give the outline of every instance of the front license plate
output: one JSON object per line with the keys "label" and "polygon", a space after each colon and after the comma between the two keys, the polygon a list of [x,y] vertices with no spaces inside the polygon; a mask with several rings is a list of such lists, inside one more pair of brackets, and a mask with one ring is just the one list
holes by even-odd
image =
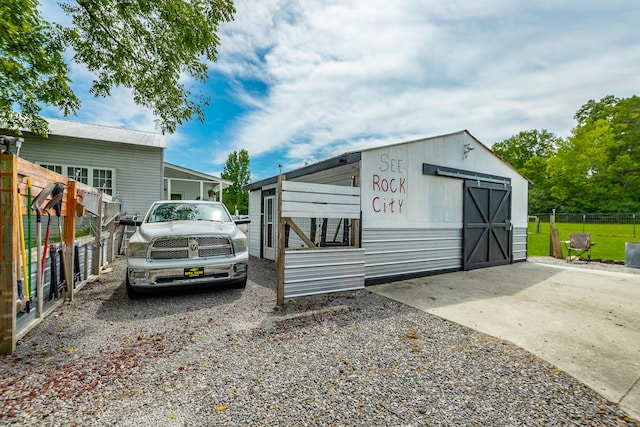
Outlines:
{"label": "front license plate", "polygon": [[185,268],[184,271],[184,277],[190,278],[203,276],[204,274],[204,267],[195,267],[191,268]]}

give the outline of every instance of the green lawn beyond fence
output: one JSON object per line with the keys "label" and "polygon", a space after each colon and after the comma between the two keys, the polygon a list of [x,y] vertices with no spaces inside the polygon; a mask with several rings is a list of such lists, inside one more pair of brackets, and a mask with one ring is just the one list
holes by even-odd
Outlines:
{"label": "green lawn beyond fence", "polygon": [[[561,222],[556,221],[555,225],[559,232],[560,241],[569,240],[570,233],[590,233],[592,242],[597,243],[592,248],[591,253],[592,259],[607,260],[625,260],[625,242],[640,242],[640,224],[575,223]],[[550,228],[549,222],[539,222],[539,232],[536,232],[536,222],[530,221],[528,228],[528,256],[549,256]],[[563,253],[566,257],[566,251],[563,246]]]}

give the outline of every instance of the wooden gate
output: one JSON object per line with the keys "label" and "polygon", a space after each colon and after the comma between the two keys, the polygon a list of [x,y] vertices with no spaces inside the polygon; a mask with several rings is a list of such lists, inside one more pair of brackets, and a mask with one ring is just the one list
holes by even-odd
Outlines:
{"label": "wooden gate", "polygon": [[464,186],[463,245],[463,269],[467,270],[511,263],[512,259],[511,186],[477,181],[466,180]]}

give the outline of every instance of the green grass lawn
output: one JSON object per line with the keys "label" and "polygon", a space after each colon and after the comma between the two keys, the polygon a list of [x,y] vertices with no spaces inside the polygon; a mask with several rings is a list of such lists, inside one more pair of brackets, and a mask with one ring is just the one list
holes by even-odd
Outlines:
{"label": "green grass lawn", "polygon": [[[591,248],[592,259],[613,260],[625,260],[625,242],[640,242],[640,224],[636,224],[635,231],[633,224],[592,224],[556,223],[556,227],[559,232],[559,236],[561,241],[569,240],[570,233],[590,233],[592,242],[597,244]],[[549,223],[540,223],[539,233],[536,233],[536,228],[535,223],[531,222],[528,228],[528,256],[548,256],[550,243]],[[636,233],[634,237],[634,230]],[[564,254],[566,257],[566,250]]]}

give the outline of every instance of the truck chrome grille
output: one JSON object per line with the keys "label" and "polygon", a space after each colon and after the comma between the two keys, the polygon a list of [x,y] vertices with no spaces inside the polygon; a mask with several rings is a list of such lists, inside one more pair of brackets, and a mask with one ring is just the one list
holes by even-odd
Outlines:
{"label": "truck chrome grille", "polygon": [[153,260],[200,258],[220,256],[233,256],[233,247],[230,239],[222,236],[203,236],[201,237],[158,238],[152,244],[150,254],[150,259]]}

